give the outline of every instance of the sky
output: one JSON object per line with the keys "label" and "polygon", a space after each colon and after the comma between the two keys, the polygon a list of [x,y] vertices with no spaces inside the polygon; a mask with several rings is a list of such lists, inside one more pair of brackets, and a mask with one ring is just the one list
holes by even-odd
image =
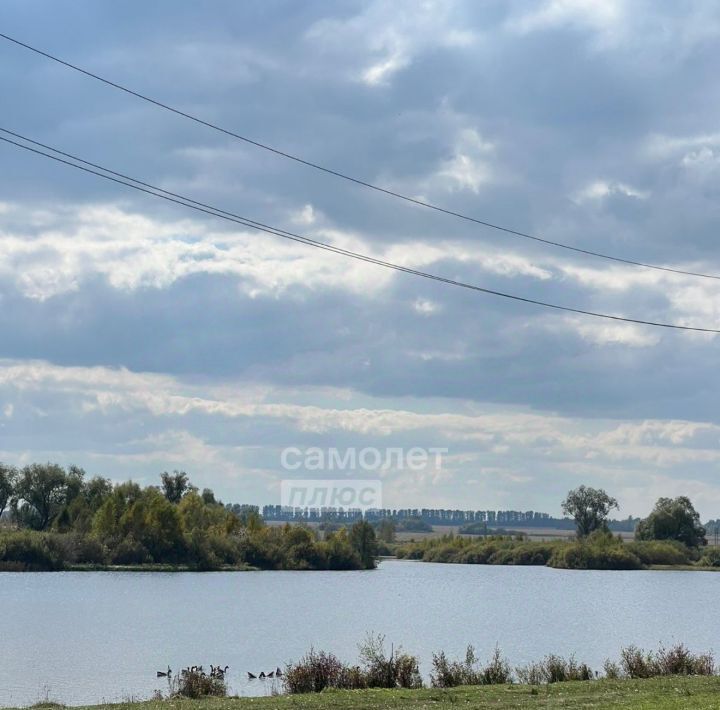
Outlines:
{"label": "sky", "polygon": [[[646,515],[659,496],[689,495],[705,519],[720,517],[718,338],[711,334],[671,331],[559,312],[431,282],[304,246],[158,200],[3,144],[0,148],[0,461],[18,465],[51,460],[119,481],[156,482],[162,470],[185,469],[196,486],[213,488],[224,501],[279,504],[282,479],[380,477],[385,506],[540,510],[558,515],[565,492],[581,484],[604,488],[620,502],[619,516]],[[173,106],[283,151],[454,211],[584,249],[686,270],[720,275],[717,245],[720,216],[720,83],[720,9],[716,3],[621,0],[314,2],[145,2],[5,0],[0,7],[0,31]],[[1,126],[162,187],[287,230],[413,268],[529,298],[639,319],[720,329],[720,282],[626,265],[550,247],[415,206],[309,168],[178,117],[0,39]],[[389,465],[378,471],[285,470],[281,453],[289,447],[327,451],[447,449],[442,459],[422,468]]]}

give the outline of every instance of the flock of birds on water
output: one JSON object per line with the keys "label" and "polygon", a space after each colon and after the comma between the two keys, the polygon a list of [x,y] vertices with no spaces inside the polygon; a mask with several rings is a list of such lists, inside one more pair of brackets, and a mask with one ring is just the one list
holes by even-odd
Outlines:
{"label": "flock of birds on water", "polygon": [[[192,666],[181,670],[181,676],[184,677],[191,674],[198,674],[203,677],[208,677],[223,680],[230,666],[215,666],[211,664],[209,674],[206,673],[202,665],[198,666]],[[278,666],[275,671],[266,672],[262,671],[258,674],[247,672],[248,681],[257,679],[261,680],[282,677],[282,670]],[[168,666],[167,671],[156,671],[157,678],[166,678],[170,679],[172,676],[172,669]]]}
{"label": "flock of birds on water", "polygon": [[278,666],[275,671],[272,671],[268,673],[261,672],[257,675],[247,671],[248,680],[261,679],[259,680],[276,677],[282,677],[282,671]]}

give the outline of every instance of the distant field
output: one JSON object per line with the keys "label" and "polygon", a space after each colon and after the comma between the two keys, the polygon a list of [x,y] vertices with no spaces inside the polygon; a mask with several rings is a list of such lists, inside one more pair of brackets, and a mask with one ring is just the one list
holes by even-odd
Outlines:
{"label": "distant field", "polygon": [[[529,528],[517,526],[512,526],[504,529],[510,529],[524,534],[534,540],[541,541],[572,538],[575,534],[573,530],[566,530],[554,528],[539,528],[533,527]],[[433,526],[433,532],[399,532],[396,536],[399,541],[408,541],[413,539],[417,541],[428,538],[436,538],[451,533],[458,535],[460,526]],[[625,540],[633,540],[633,533],[629,532],[616,533],[620,534]],[[493,534],[493,528],[488,528],[488,535]],[[462,537],[480,537],[473,535],[462,535]]]}
{"label": "distant field", "polygon": [[[530,539],[538,541],[549,541],[574,537],[574,531],[549,527],[532,527],[508,526],[504,529],[516,531],[527,535]],[[435,538],[452,533],[459,536],[459,526],[441,526],[435,525],[432,532],[399,532],[395,534],[398,542],[419,541],[429,538]],[[614,532],[625,540],[630,541],[634,539],[634,532]],[[713,546],[717,543],[713,535],[708,535],[708,545]],[[268,521],[268,525],[284,525],[284,522],[274,521]],[[315,528],[319,527],[319,523],[309,523],[310,527]],[[488,528],[488,534],[493,534],[493,528]],[[471,535],[462,535],[462,537],[479,537]]]}
{"label": "distant field", "polygon": [[[510,526],[506,528],[525,534],[533,540],[544,541],[559,539],[567,539],[574,536],[574,531],[554,528],[544,528]],[[435,525],[432,532],[396,532],[396,539],[400,542],[406,542],[412,540],[418,541],[429,538],[435,538],[450,534],[459,535],[459,526],[443,526]],[[628,532],[619,533],[624,539],[629,540],[633,539],[633,533]],[[268,525],[275,526],[286,524],[280,521],[268,521]],[[315,529],[319,528],[320,523],[307,523],[309,527]],[[488,528],[488,534],[493,534],[493,528]],[[479,537],[471,535],[461,535],[465,537]]]}

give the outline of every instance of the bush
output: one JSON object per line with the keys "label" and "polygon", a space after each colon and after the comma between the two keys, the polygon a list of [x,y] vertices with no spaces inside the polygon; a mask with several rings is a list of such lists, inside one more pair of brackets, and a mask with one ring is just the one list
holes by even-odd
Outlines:
{"label": "bush", "polygon": [[383,637],[370,635],[360,647],[360,655],[362,666],[346,666],[333,654],[312,649],[298,662],[287,667],[283,679],[286,691],[290,694],[320,692],[326,689],[395,688],[417,688],[422,687],[418,661],[414,656],[400,652],[391,652],[390,656],[386,655]]}
{"label": "bush", "polygon": [[131,537],[122,540],[111,554],[111,560],[112,564],[121,565],[127,565],[142,564],[152,562],[152,557],[145,546]]}
{"label": "bush", "polygon": [[637,570],[643,567],[642,562],[622,541],[609,534],[592,535],[587,539],[556,547],[548,563],[550,567],[569,569],[602,570]]}
{"label": "bush", "polygon": [[500,650],[496,647],[490,660],[480,671],[480,679],[482,685],[506,684],[512,683],[512,672],[509,664],[507,660],[501,656]]}
{"label": "bush", "polygon": [[689,549],[682,543],[675,541],[659,541],[638,541],[625,544],[626,548],[638,557],[643,564],[648,565],[656,564],[659,565],[680,565],[689,564],[691,560]]}
{"label": "bush", "polygon": [[682,643],[669,648],[661,647],[657,653],[645,652],[634,646],[625,647],[621,651],[621,667],[624,675],[630,678],[647,678],[659,676],[682,675],[715,675],[714,659],[711,653],[693,655]]}
{"label": "bush", "polygon": [[408,654],[400,654],[395,657],[394,666],[394,674],[396,685],[401,688],[421,688],[423,684],[419,669],[419,663],[417,658]]}
{"label": "bush", "polygon": [[438,688],[446,688],[464,685],[479,685],[479,677],[474,668],[476,659],[473,647],[468,645],[464,661],[451,661],[447,659],[445,652],[434,653],[432,663],[433,669],[430,676],[432,686]]}
{"label": "bush", "polygon": [[521,683],[533,685],[546,684],[583,680],[591,680],[594,676],[593,672],[587,664],[577,662],[572,655],[568,660],[552,654],[545,657],[542,661],[530,664],[516,669],[517,675]]}
{"label": "bush", "polygon": [[50,571],[62,569],[65,565],[65,561],[62,550],[52,546],[49,542],[49,535],[27,531],[2,533],[0,537],[0,570],[21,571]]}
{"label": "bush", "polygon": [[195,699],[206,697],[225,697],[227,694],[227,688],[223,679],[210,676],[203,672],[194,670],[182,671],[180,675],[172,679],[171,684],[172,695]]}
{"label": "bush", "polygon": [[529,541],[525,538],[495,535],[481,539],[466,538],[449,535],[444,537],[401,546],[396,552],[398,557],[409,559],[421,559],[427,562],[473,564],[514,565],[546,565],[560,542],[549,542]]}
{"label": "bush", "polygon": [[533,662],[524,666],[516,667],[516,675],[519,683],[533,686],[547,683],[547,676],[545,667],[542,662]]}
{"label": "bush", "polygon": [[611,679],[619,679],[621,676],[621,672],[620,668],[617,663],[613,662],[608,659],[604,662],[603,670],[606,678]]}
{"label": "bush", "polygon": [[[311,649],[300,661],[287,667],[283,677],[284,686],[288,693],[293,694],[320,692],[328,688],[346,688],[346,683],[352,680],[358,681],[361,675],[348,668],[333,654],[321,651],[317,652]],[[358,685],[354,687],[366,687]]]}
{"label": "bush", "polygon": [[702,566],[713,567],[720,567],[720,548],[714,547],[706,550],[706,551],[700,559],[698,564]]}
{"label": "bush", "polygon": [[541,566],[546,565],[553,553],[554,549],[554,545],[535,542],[524,542],[498,551],[492,554],[488,560],[488,564],[525,565],[537,565]]}
{"label": "bush", "polygon": [[430,675],[432,687],[445,688],[466,685],[488,685],[512,683],[512,672],[508,662],[502,656],[498,648],[495,649],[489,662],[484,667],[477,667],[477,659],[473,646],[468,646],[464,661],[449,661],[444,652],[433,654],[433,670]]}
{"label": "bush", "polygon": [[422,558],[424,562],[449,563],[453,563],[457,561],[459,551],[457,546],[451,543],[447,543],[440,546],[430,548],[426,550]]}
{"label": "bush", "polygon": [[656,656],[656,665],[662,675],[694,675],[711,676],[715,673],[714,659],[711,653],[693,655],[682,643],[667,649],[661,646]]}
{"label": "bush", "polygon": [[107,562],[108,555],[108,551],[105,545],[95,538],[77,535],[75,542],[74,562],[81,564],[93,564],[102,565]]}
{"label": "bush", "polygon": [[86,564],[101,565],[106,563],[108,554],[107,548],[98,539],[75,533],[69,534],[51,534],[47,536],[48,545],[68,564]]}
{"label": "bush", "polygon": [[359,646],[361,662],[363,666],[367,687],[396,688],[418,688],[423,686],[419,670],[419,664],[416,657],[402,653],[399,648],[397,652],[391,651],[390,656],[386,656],[384,637],[380,635],[368,635],[364,643]]}

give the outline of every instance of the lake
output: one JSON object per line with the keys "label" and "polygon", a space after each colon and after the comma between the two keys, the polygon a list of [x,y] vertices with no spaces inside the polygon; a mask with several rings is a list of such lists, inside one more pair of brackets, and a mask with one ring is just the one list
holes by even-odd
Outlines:
{"label": "lake", "polygon": [[311,647],[332,651],[347,661],[357,660],[357,643],[372,631],[384,633],[387,640],[420,657],[422,675],[427,676],[433,651],[442,650],[460,657],[470,642],[484,660],[497,644],[515,666],[550,653],[573,654],[599,671],[606,657],[617,658],[620,647],[632,643],[654,649],[660,643],[683,641],[696,651],[711,650],[720,637],[720,620],[713,611],[720,575],[712,572],[658,571],[608,572],[554,570],[549,568],[454,565],[388,560],[373,571],[333,572],[146,573],[123,572],[1,573],[0,706],[31,704],[45,698],[69,704],[145,698],[166,687],[155,671],[195,664],[229,664],[228,681],[232,692],[249,695],[270,693],[271,682],[246,681],[246,671],[267,672],[298,658]]}

